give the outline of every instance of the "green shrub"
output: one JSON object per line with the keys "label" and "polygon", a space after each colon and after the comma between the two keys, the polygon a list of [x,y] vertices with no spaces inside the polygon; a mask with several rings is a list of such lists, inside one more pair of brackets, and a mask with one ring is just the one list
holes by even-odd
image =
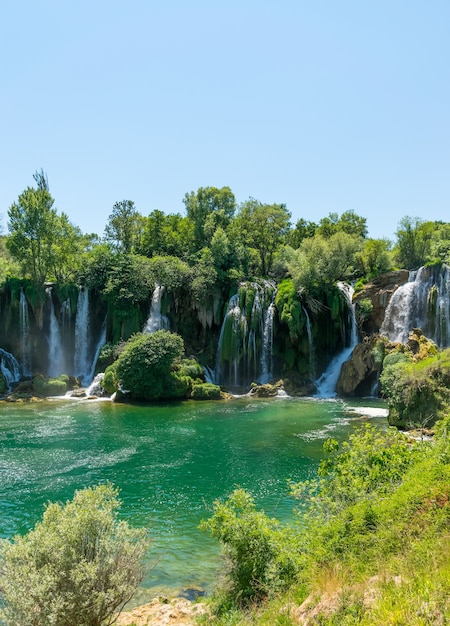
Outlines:
{"label": "green shrub", "polygon": [[187,394],[190,390],[184,376],[177,376],[175,371],[176,362],[180,360],[184,351],[184,342],[180,336],[163,330],[150,334],[140,333],[135,335],[127,342],[115,364],[115,374],[121,389],[128,392],[133,399],[152,400],[163,398],[181,397]]}
{"label": "green shrub", "polygon": [[373,308],[373,304],[371,298],[364,298],[356,302],[356,317],[360,326],[369,319],[371,315]]}
{"label": "green shrub", "polygon": [[177,372],[180,376],[185,376],[189,377],[193,379],[197,379],[204,380],[204,372],[202,366],[194,359],[183,359],[178,367]]}
{"label": "green shrub", "polygon": [[111,365],[106,368],[103,378],[100,383],[101,386],[107,394],[111,395],[117,391],[118,387],[115,374],[115,365]]}
{"label": "green shrub", "polygon": [[191,397],[196,400],[206,400],[221,399],[221,393],[220,386],[210,383],[195,383],[192,388]]}
{"label": "green shrub", "polygon": [[221,542],[226,559],[226,596],[239,604],[244,605],[287,587],[292,583],[298,570],[295,548],[288,533],[283,531],[278,521],[267,517],[263,512],[257,510],[252,496],[244,489],[236,489],[224,503],[217,500],[214,504],[214,512],[211,518],[202,522],[200,528],[208,531]]}
{"label": "green shrub", "polygon": [[68,386],[65,380],[60,380],[63,376],[57,379],[47,378],[40,376],[38,376],[33,379],[33,388],[36,395],[45,397],[52,396],[58,396],[65,395],[68,389]]}
{"label": "green shrub", "polygon": [[3,605],[0,616],[5,626],[99,626],[112,623],[115,616],[132,596],[144,576],[143,561],[148,548],[147,531],[130,529],[127,523],[117,521],[117,510],[120,504],[117,498],[117,490],[108,484],[77,491],[73,499],[64,505],[56,504],[47,505],[42,520],[24,536],[16,536],[12,542],[3,540],[0,546],[0,592]]}

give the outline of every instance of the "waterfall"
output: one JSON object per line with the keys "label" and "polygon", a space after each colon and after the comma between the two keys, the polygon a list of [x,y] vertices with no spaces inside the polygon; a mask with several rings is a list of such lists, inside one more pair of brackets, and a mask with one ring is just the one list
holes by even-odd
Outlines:
{"label": "waterfall", "polygon": [[103,380],[105,373],[99,373],[94,377],[92,382],[86,391],[86,396],[93,396],[102,397],[105,393],[101,385],[101,381]]}
{"label": "waterfall", "polygon": [[61,306],[61,314],[60,312],[61,320],[61,332],[62,342],[66,349],[70,345],[71,335],[71,308],[70,297],[67,297],[64,301]]}
{"label": "waterfall", "polygon": [[258,379],[261,384],[268,382],[272,377],[272,372],[273,366],[272,362],[273,346],[273,325],[275,310],[275,306],[273,300],[272,301],[267,309],[264,319],[263,330],[263,336],[261,360],[261,374]]}
{"label": "waterfall", "polygon": [[102,347],[106,342],[106,317],[103,323],[99,339],[97,343],[95,351],[87,376],[84,377],[83,382],[85,384],[89,384],[94,378],[95,367],[99,356],[100,351]]}
{"label": "waterfall", "polygon": [[74,366],[75,376],[85,383],[87,378],[89,378],[89,374],[91,363],[89,356],[90,321],[89,316],[89,293],[88,288],[80,287],[78,296],[75,325],[75,343]]}
{"label": "waterfall", "polygon": [[20,368],[19,364],[13,355],[6,351],[0,348],[0,370],[6,383],[7,391],[11,391],[12,385],[20,380]]}
{"label": "waterfall", "polygon": [[305,307],[301,307],[305,315],[306,321],[306,327],[308,339],[309,347],[309,376],[312,381],[315,377],[315,352],[312,331],[310,319],[307,309]]}
{"label": "waterfall", "polygon": [[148,318],[143,332],[148,333],[152,333],[161,330],[170,330],[170,324],[169,320],[166,316],[161,314],[161,300],[165,290],[164,286],[156,284],[155,288],[153,292],[149,316]]}
{"label": "waterfall", "polygon": [[348,284],[339,282],[337,285],[348,305],[350,330],[349,345],[342,350],[330,363],[327,369],[319,378],[316,382],[317,390],[316,396],[324,398],[329,397],[334,397],[336,386],[343,363],[348,360],[355,347],[358,342],[358,331],[355,312],[355,308],[352,302],[353,292],[353,288]]}
{"label": "waterfall", "polygon": [[409,281],[394,292],[386,309],[385,316],[380,330],[380,334],[387,336],[390,341],[405,343],[412,328],[420,328],[428,338],[432,339],[440,348],[447,347],[450,343],[450,268],[445,264],[441,266],[423,267],[414,272],[410,272]]}
{"label": "waterfall", "polygon": [[19,311],[19,315],[21,346],[21,363],[23,375],[28,378],[32,373],[31,360],[29,314],[28,304],[23,287],[20,294]]}
{"label": "waterfall", "polygon": [[46,293],[50,303],[50,315],[48,341],[48,358],[49,362],[48,373],[49,377],[56,377],[60,375],[65,371],[64,362],[64,353],[62,347],[60,330],[58,320],[56,316],[52,295],[52,287],[46,287]]}
{"label": "waterfall", "polygon": [[267,281],[262,284],[256,283],[242,283],[239,287],[239,291],[230,298],[220,333],[216,359],[215,382],[222,385],[236,387],[248,386],[252,381],[267,382],[272,375],[273,324],[275,309],[274,301],[275,289],[273,284]]}

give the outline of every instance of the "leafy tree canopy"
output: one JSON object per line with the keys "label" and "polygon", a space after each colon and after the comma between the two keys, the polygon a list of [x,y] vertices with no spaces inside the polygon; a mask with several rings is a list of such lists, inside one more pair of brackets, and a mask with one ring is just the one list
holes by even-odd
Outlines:
{"label": "leafy tree canopy", "polygon": [[150,401],[164,398],[185,397],[189,389],[189,380],[182,376],[178,377],[174,368],[184,354],[184,343],[182,338],[178,335],[161,329],[151,334],[139,333],[135,335],[128,341],[115,364],[115,375],[120,387],[130,393],[131,398]]}
{"label": "leafy tree canopy", "polygon": [[116,247],[118,251],[128,254],[137,250],[141,241],[143,224],[143,218],[136,209],[133,202],[129,200],[123,200],[114,204],[112,212],[109,217],[105,230],[105,236],[106,240]]}
{"label": "leafy tree canopy", "polygon": [[255,199],[251,198],[241,205],[233,226],[234,233],[241,242],[257,250],[260,261],[259,274],[266,277],[271,271],[275,252],[279,246],[283,243],[286,236],[289,231],[291,215],[284,204],[263,204]]}
{"label": "leafy tree canopy", "polygon": [[126,522],[117,520],[117,511],[119,507],[118,491],[108,484],[75,492],[74,499],[63,505],[50,503],[46,508],[42,520],[23,537],[18,536],[11,542],[4,540],[1,544],[0,594],[4,604],[1,610],[1,617],[8,626],[48,626],[52,624],[76,624],[80,626],[106,626],[112,624],[123,607],[131,598],[144,576],[143,562],[148,548],[147,531],[131,529]]}
{"label": "leafy tree canopy", "polygon": [[37,184],[36,188],[29,187],[19,196],[18,201],[11,206],[8,212],[9,219],[8,223],[9,235],[6,245],[11,255],[20,264],[22,276],[29,276],[34,280],[41,283],[46,280],[53,279],[64,281],[74,277],[80,265],[81,256],[87,243],[79,229],[71,224],[68,217],[64,212],[59,216],[54,206],[54,200],[50,194],[46,175],[41,171],[35,173],[34,178]]}
{"label": "leafy tree canopy", "polygon": [[186,193],[183,201],[185,205],[188,218],[191,220],[194,226],[194,235],[195,243],[198,249],[204,245],[209,243],[215,230],[219,226],[226,228],[234,214],[236,206],[236,201],[234,195],[229,187],[215,188],[217,187],[206,187],[200,188],[195,192]]}

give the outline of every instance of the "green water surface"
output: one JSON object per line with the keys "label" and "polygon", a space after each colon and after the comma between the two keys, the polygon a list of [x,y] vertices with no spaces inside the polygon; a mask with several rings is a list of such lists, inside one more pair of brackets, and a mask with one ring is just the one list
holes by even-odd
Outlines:
{"label": "green water surface", "polygon": [[7,537],[26,532],[40,519],[45,502],[72,499],[75,490],[109,480],[119,488],[122,501],[121,516],[136,526],[147,526],[154,540],[148,559],[159,561],[146,578],[140,602],[162,590],[196,586],[211,589],[219,563],[219,549],[215,541],[197,528],[200,520],[209,516],[213,499],[224,497],[237,486],[252,490],[258,504],[270,515],[285,520],[291,517],[294,501],[289,497],[287,479],[299,481],[314,475],[322,454],[323,441],[330,435],[343,439],[363,419],[339,402],[285,398],[264,400],[245,397],[224,402],[184,402],[159,405],[126,405],[97,401],[48,401],[37,404],[0,404],[0,536]]}

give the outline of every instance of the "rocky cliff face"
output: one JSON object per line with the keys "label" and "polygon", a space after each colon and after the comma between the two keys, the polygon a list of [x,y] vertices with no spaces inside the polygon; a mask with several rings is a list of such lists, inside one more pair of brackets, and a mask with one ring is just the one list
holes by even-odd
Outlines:
{"label": "rocky cliff face", "polygon": [[365,337],[363,341],[357,345],[353,351],[350,359],[343,364],[336,388],[336,391],[339,396],[355,396],[372,395],[377,382],[381,367],[381,361],[378,357],[377,345],[380,340],[376,335],[369,337]]}
{"label": "rocky cliff face", "polygon": [[409,281],[409,270],[399,270],[390,272],[376,278],[370,283],[364,286],[362,290],[356,294],[353,300],[356,305],[357,317],[358,315],[358,308],[363,309],[361,303],[365,300],[371,301],[371,310],[367,317],[360,317],[360,332],[366,335],[370,335],[378,332],[383,322],[386,308],[394,292],[402,285]]}

